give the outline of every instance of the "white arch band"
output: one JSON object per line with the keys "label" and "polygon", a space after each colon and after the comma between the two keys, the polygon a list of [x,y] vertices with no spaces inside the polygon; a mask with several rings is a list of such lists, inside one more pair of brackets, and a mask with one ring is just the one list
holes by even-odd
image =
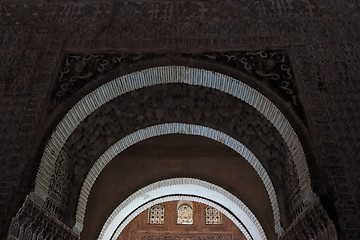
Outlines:
{"label": "white arch band", "polygon": [[139,130],[121,139],[105,151],[95,163],[89,172],[82,186],[76,213],[76,228],[77,232],[81,232],[83,224],[88,199],[91,189],[100,173],[117,155],[129,147],[141,141],[152,137],[170,134],[181,134],[201,136],[209,138],[219,142],[227,146],[235,151],[243,157],[255,170],[261,179],[269,197],[273,213],[275,230],[280,236],[282,233],[282,229],[280,223],[280,213],[276,193],[270,178],[263,166],[254,154],[247,148],[237,140],[219,131],[206,127],[197,125],[180,123],[169,123],[165,124],[156,125]]}
{"label": "white arch band", "polygon": [[259,92],[240,81],[228,76],[212,71],[181,66],[165,66],[163,67],[151,68],[125,75],[115,79],[99,87],[87,95],[82,99],[65,115],[52,134],[46,146],[42,156],[35,184],[35,193],[44,203],[47,199],[51,178],[55,172],[55,163],[60,151],[71,134],[80,123],[95,110],[107,102],[125,93],[141,88],[158,84],[175,83],[182,83],[213,88],[231,95],[247,103],[256,109],[267,118],[280,133],[287,145],[294,161],[299,179],[300,191],[302,201],[305,203],[312,192],[310,179],[304,152],[298,137],[289,122],[276,106]]}
{"label": "white arch band", "polygon": [[[99,236],[98,240],[117,240],[121,232],[130,221],[143,211],[150,207],[154,204],[166,201],[185,200],[198,201],[217,208],[233,221],[244,234],[247,240],[267,240],[265,232],[253,213],[237,198],[225,190],[217,186],[207,182],[190,178],[174,178],[157,182],[139,190],[128,198],[117,207],[106,221]],[[210,199],[215,202],[219,203],[227,209],[231,209],[231,214],[219,205],[205,199]],[[191,195],[196,197],[175,196],[165,197],[166,196],[179,194],[179,192],[185,195]],[[241,224],[234,216],[234,215],[241,219]]]}

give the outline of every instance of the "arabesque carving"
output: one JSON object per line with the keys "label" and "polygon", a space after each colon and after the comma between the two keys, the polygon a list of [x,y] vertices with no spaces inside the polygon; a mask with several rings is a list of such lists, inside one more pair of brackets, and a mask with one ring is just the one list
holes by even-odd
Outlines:
{"label": "arabesque carving", "polygon": [[[180,122],[200,124],[205,122],[207,126],[219,129],[225,133],[231,133],[234,138],[241,142],[255,154],[269,173],[276,188],[280,187],[283,177],[282,161],[293,161],[290,156],[283,158],[283,154],[288,151],[284,145],[283,141],[273,126],[253,108],[242,102],[237,102],[232,98],[218,91],[209,88],[190,86],[183,84],[165,84],[140,89],[119,97],[101,107],[80,124],[66,143],[66,147],[72,160],[70,164],[72,182],[68,202],[70,203],[77,201],[76,194],[80,189],[86,175],[98,157],[106,151],[109,146],[128,134],[140,129],[157,124],[169,122]],[[302,204],[299,189],[299,182],[292,182],[292,186],[288,188],[291,203],[289,207],[296,209]],[[269,162],[275,159],[280,159],[276,167],[270,169]],[[289,169],[291,176],[296,176],[295,169]],[[293,197],[297,197],[301,202],[292,201]],[[73,204],[69,204],[67,209],[74,208]],[[291,182],[284,178],[285,185]],[[107,139],[101,142],[98,139]],[[84,134],[89,138],[83,138]],[[226,126],[221,124],[227,122]]]}
{"label": "arabesque carving", "polygon": [[282,240],[301,240],[305,239],[322,240],[338,240],[337,235],[335,227],[333,223],[323,208],[319,200],[317,200],[312,206],[308,208],[295,219],[291,226],[287,229],[284,236],[279,239]]}
{"label": "arabesque carving", "polygon": [[218,52],[190,53],[141,53],[137,54],[125,53],[103,53],[84,55],[86,54],[66,54],[64,59],[56,81],[56,85],[53,94],[53,107],[74,94],[75,92],[91,82],[96,80],[99,76],[104,75],[121,66],[138,63],[147,59],[155,59],[163,57],[188,58],[216,63],[231,67],[248,75],[270,87],[274,92],[278,94],[291,104],[299,113],[302,117],[302,109],[297,92],[296,83],[293,75],[289,58],[285,50],[260,50],[258,51],[240,51]]}
{"label": "arabesque carving", "polygon": [[52,239],[61,240],[75,240],[79,239],[71,230],[54,216],[41,207],[37,205],[28,197],[27,197],[26,201],[16,215],[12,220],[7,240],[18,240],[16,239],[25,240],[35,239],[38,240]]}
{"label": "arabesque carving", "polygon": [[186,234],[166,233],[148,233],[150,234],[145,234],[143,235],[139,234],[139,239],[144,240],[233,240],[232,233],[207,234],[191,233]]}

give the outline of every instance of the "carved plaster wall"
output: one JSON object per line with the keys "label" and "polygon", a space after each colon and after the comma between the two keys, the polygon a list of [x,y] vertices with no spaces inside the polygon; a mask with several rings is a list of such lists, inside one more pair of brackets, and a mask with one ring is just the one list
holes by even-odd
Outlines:
{"label": "carved plaster wall", "polygon": [[0,122],[0,166],[1,198],[0,205],[1,237],[5,236],[10,222],[25,200],[25,196],[31,191],[40,159],[39,154],[52,130],[49,120],[52,96],[56,79],[63,59],[64,52],[77,52],[88,53],[110,51],[143,52],[151,50],[196,51],[213,51],[274,48],[285,48],[289,50],[300,101],[303,106],[310,136],[309,144],[314,148],[315,161],[310,164],[319,167],[318,176],[313,179],[327,211],[336,223],[341,239],[359,239],[360,232],[358,188],[359,184],[358,169],[359,144],[358,135],[359,124],[358,115],[360,90],[358,73],[360,54],[359,45],[360,39],[359,2],[354,0],[338,1],[330,0],[272,1],[268,0],[220,1],[121,1],[46,1],[38,0],[30,3],[26,1],[3,1],[0,6],[0,111],[1,115]]}
{"label": "carved plaster wall", "polygon": [[[236,105],[236,100],[228,95],[210,89],[198,87],[192,87],[180,84],[166,84],[168,85],[149,87],[125,94],[99,108],[82,123],[78,127],[67,142],[68,153],[77,161],[70,164],[74,170],[70,174],[72,181],[72,193],[64,193],[70,198],[68,208],[72,209],[77,197],[76,193],[79,191],[81,184],[92,164],[106,149],[108,145],[116,142],[118,138],[125,134],[159,122],[168,122],[203,123],[208,126],[212,126],[225,132],[235,134],[260,158],[264,158],[263,163],[273,177],[278,189],[286,188],[288,204],[291,214],[294,218],[303,209],[303,203],[309,196],[303,192],[301,197],[300,185],[305,190],[308,183],[306,179],[306,163],[300,163],[305,160],[301,156],[301,147],[289,146],[300,153],[287,154],[286,146],[290,144],[283,141],[275,129],[258,131],[252,130],[255,125],[257,129],[272,125],[265,119],[260,123],[257,119],[265,118],[255,112],[257,111],[241,101]],[[290,130],[286,130],[287,125],[278,120],[272,120],[278,124],[278,129],[284,134],[293,134]],[[170,72],[163,72],[163,74],[173,74],[174,79],[179,78],[181,83],[181,72],[173,72],[170,67]],[[286,175],[287,179],[281,174],[282,166],[291,166],[287,170],[293,173]],[[160,69],[159,75],[150,73],[147,80],[160,78],[162,73]],[[259,109],[264,109],[269,118],[273,117],[269,109],[263,108],[259,102],[253,102],[259,105]],[[279,136],[279,146],[274,149],[268,144],[275,145],[274,136]],[[195,75],[186,77],[185,81],[197,81]],[[291,162],[293,157],[298,159],[296,170]],[[47,150],[42,158],[51,157],[51,150]],[[296,171],[301,171],[303,177],[298,180]],[[59,140],[62,141],[60,128],[54,137],[60,136]],[[273,161],[287,158],[280,164]],[[271,139],[265,141],[264,135],[268,135]],[[221,126],[223,122],[228,122],[227,127]],[[98,132],[92,137],[94,128]],[[71,210],[68,214],[68,222],[71,215]],[[127,114],[128,110],[137,112]],[[263,141],[264,147],[262,147],[259,141]],[[63,125],[66,133],[67,124]],[[52,140],[54,145],[59,141]],[[204,77],[205,82],[211,80]],[[169,77],[170,81],[177,81]],[[106,136],[106,140],[101,140],[104,136]],[[43,173],[39,170],[39,177]],[[284,185],[280,182],[290,183]],[[133,77],[128,77],[130,82]],[[239,99],[244,97],[240,94]],[[85,139],[84,136],[91,136]],[[130,126],[130,122],[135,126]],[[43,184],[39,182],[39,187]],[[134,116],[138,117],[131,120]]]}

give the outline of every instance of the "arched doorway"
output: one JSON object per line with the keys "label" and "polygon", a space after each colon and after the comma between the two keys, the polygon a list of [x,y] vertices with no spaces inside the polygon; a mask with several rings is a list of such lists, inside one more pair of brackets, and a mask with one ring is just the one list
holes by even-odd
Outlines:
{"label": "arched doorway", "polygon": [[[87,197],[82,197],[89,194],[101,171],[120,152],[135,143],[150,137],[168,134],[186,134],[202,136],[218,141],[238,152],[255,171],[256,179],[260,181],[265,193],[262,198],[269,206],[271,221],[263,220],[271,240],[282,234],[281,225],[289,226],[292,220],[314,201],[306,159],[301,143],[294,129],[283,113],[267,98],[255,89],[234,78],[213,71],[179,66],[167,66],[147,69],[117,78],[99,87],[87,95],[71,108],[57,126],[44,150],[32,199],[68,224],[74,226],[74,231],[80,235],[84,215],[88,212]],[[230,185],[231,192],[241,191],[234,185]],[[256,212],[257,217],[268,219],[269,217]],[[90,175],[90,184],[86,179]],[[279,198],[280,207],[276,206]],[[224,179],[217,179],[220,183]],[[120,141],[120,145],[114,144]],[[153,178],[159,177],[153,174]],[[126,193],[129,195],[135,191]]]}
{"label": "arched doorway", "polygon": [[[194,201],[209,205],[216,208],[232,221],[239,229],[248,240],[253,239],[267,239],[263,230],[260,224],[253,213],[239,200],[227,191],[207,182],[194,179],[184,178],[178,178],[161,181],[150,185],[140,190],[131,196],[115,209],[104,225],[98,239],[118,239],[121,233],[130,222],[142,212],[155,204],[179,200],[185,200],[189,202]],[[147,195],[146,199],[142,199],[145,193]],[[191,210],[194,207],[190,206]]]}
{"label": "arched doorway", "polygon": [[[260,179],[263,186],[252,185],[247,187],[260,187],[265,189],[271,205],[275,231],[278,235],[282,235],[282,229],[280,221],[280,212],[274,187],[268,174],[258,159],[252,152],[239,142],[227,135],[213,129],[196,125],[176,123],[166,123],[168,124],[158,125],[146,128],[133,133],[120,140],[113,145],[99,158],[91,169],[86,178],[81,190],[78,206],[77,205],[76,223],[74,229],[78,232],[82,232],[84,217],[86,211],[86,207],[90,192],[97,178],[108,164],[119,154],[127,148],[136,143],[149,138],[159,136],[173,134],[180,134],[200,136],[215,140],[233,150],[238,154],[242,156],[243,160],[249,165],[247,171],[254,171],[258,175],[255,177]],[[182,158],[197,158],[197,155],[188,154]],[[176,142],[179,136],[173,136],[168,140],[171,141]],[[205,172],[207,162],[204,162],[202,167]],[[239,168],[239,174],[244,174],[244,169]],[[214,158],[224,158],[221,154],[218,156],[214,156]],[[175,183],[173,187],[179,187],[180,183]],[[193,141],[194,146],[200,142]],[[211,159],[210,162],[215,160],[221,161],[220,159]],[[174,193],[167,193],[163,196],[174,194]],[[210,148],[214,147],[214,143],[208,147]],[[185,141],[192,141],[192,140],[185,138]],[[149,158],[145,154],[142,158]],[[143,194],[149,190],[142,190]],[[197,195],[193,193],[187,193],[191,195]],[[116,181],[121,181],[121,179],[117,179]],[[164,182],[165,185],[170,183]],[[154,150],[158,150],[155,146]],[[196,151],[196,149],[192,149],[192,151]],[[171,154],[168,158],[172,158]],[[175,193],[178,189],[174,189]],[[208,186],[209,189],[213,187]]]}
{"label": "arched doorway", "polygon": [[123,230],[120,234],[118,240],[133,239],[140,239],[144,240],[157,239],[190,239],[195,240],[206,239],[210,240],[215,239],[229,240],[231,239],[242,240],[246,239],[244,235],[234,223],[225,215],[216,208],[200,202],[182,199],[180,200],[169,201],[156,204],[145,210],[133,219]]}

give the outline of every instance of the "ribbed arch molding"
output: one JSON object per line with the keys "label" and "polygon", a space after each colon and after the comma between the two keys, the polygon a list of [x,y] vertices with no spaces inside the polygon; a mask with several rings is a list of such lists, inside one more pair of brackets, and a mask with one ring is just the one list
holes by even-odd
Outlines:
{"label": "ribbed arch molding", "polygon": [[213,88],[233,96],[247,103],[256,109],[269,120],[281,135],[290,151],[292,159],[294,162],[299,180],[301,199],[305,203],[312,194],[311,183],[304,152],[297,135],[289,122],[276,106],[259,92],[238,80],[220,73],[202,69],[193,68],[182,66],[165,66],[146,69],[125,75],[117,78],[99,87],[84,97],[72,108],[67,113],[58,125],[52,134],[44,150],[37,175],[35,185],[35,193],[40,200],[45,202],[48,196],[51,179],[55,171],[55,163],[58,156],[65,143],[72,133],[81,122],[94,111],[107,102],[121,95],[134,90],[145,87],[159,84],[176,83],[182,83]]}
{"label": "ribbed arch molding", "polygon": [[[173,195],[171,196],[167,196],[158,198],[154,200],[148,202],[135,210],[129,215],[124,219],[123,218],[117,219],[117,215],[121,215],[120,211],[124,209],[124,205],[119,205],[113,212],[107,220],[103,227],[103,229],[100,234],[98,239],[104,239],[105,237],[106,230],[110,230],[111,225],[115,226],[118,225],[118,226],[112,238],[113,239],[117,240],[121,233],[130,222],[137,216],[142,212],[157,204],[160,204],[165,202],[174,201],[186,201],[199,202],[215,208],[219,210],[223,214],[229,218],[238,228],[244,235],[247,240],[253,240],[250,234],[239,219],[237,218],[230,212],[225,209],[219,204],[201,197],[182,195]],[[120,220],[122,224],[117,224]]]}
{"label": "ribbed arch molding", "polygon": [[[100,240],[117,240],[124,228],[140,213],[155,204],[168,201],[182,200],[197,201],[214,207],[218,209],[228,217],[240,230],[248,240],[267,240],[264,230],[255,216],[246,205],[230,193],[223,189],[213,184],[193,178],[175,178],[157,182],[141,189],[129,197],[116,208],[106,221],[98,238]],[[231,213],[224,209],[231,209]],[[179,192],[184,195],[178,196]]]}
{"label": "ribbed arch molding", "polygon": [[78,234],[82,230],[85,214],[88,198],[92,187],[103,169],[120,153],[129,147],[139,142],[152,137],[173,134],[182,134],[206,137],[219,142],[227,146],[235,151],[243,157],[255,170],[261,179],[269,197],[274,218],[275,231],[280,235],[282,234],[282,228],[280,222],[280,213],[276,193],[270,178],[268,174],[260,162],[254,154],[240,142],[228,135],[208,127],[190,124],[178,123],[165,123],[167,124],[154,125],[134,132],[121,139],[105,151],[95,163],[89,172],[82,186],[76,213],[76,223],[74,229]]}

